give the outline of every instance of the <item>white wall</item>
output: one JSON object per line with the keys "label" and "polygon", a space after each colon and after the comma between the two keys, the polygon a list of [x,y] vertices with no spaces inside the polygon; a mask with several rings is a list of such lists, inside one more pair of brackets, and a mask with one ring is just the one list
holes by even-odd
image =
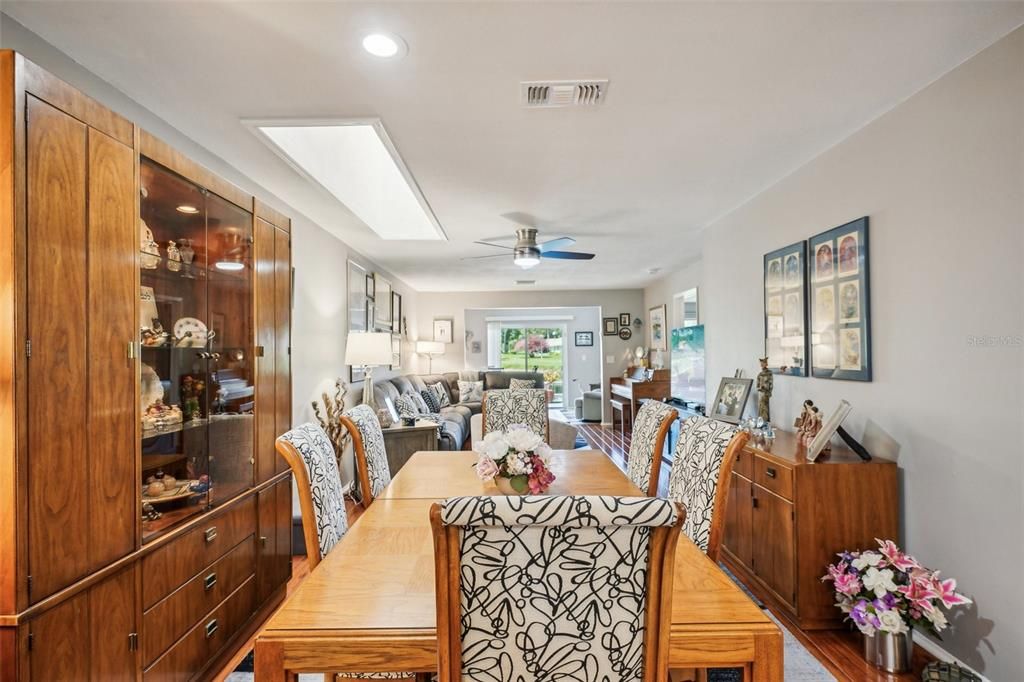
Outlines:
{"label": "white wall", "polygon": [[[1024,28],[1013,33],[705,230],[700,285],[702,317],[706,325],[709,390],[740,366],[752,377],[763,349],[762,254],[864,215],[870,216],[874,382],[866,383],[777,376],[772,409],[779,425],[791,424],[800,402],[808,397],[828,410],[844,397],[854,405],[846,427],[873,451],[897,457],[901,472],[903,542],[921,561],[954,577],[977,604],[957,612],[941,646],[993,680],[1024,680],[1024,594],[1018,578],[1024,558],[1024,448],[1020,433],[1024,419],[1024,90]],[[685,274],[682,281],[662,280],[645,290],[646,304],[653,304],[691,281]],[[977,345],[977,337],[996,337],[991,345]]]}
{"label": "white wall", "polygon": [[[434,358],[432,367],[435,372],[460,370],[468,367],[477,368],[470,357],[468,362],[465,353],[465,313],[467,309],[496,308],[535,308],[540,309],[591,306],[599,307],[604,318],[628,312],[633,317],[647,318],[643,306],[643,291],[631,290],[527,291],[438,293],[422,292],[418,294],[417,309],[417,338],[429,340],[433,338],[433,318],[454,318],[454,343],[448,346],[445,354]],[[595,343],[600,343],[605,385],[610,376],[622,373],[629,363],[629,352],[639,344],[647,345],[647,341],[642,339],[646,332],[645,327],[628,342],[616,337],[601,335],[601,327],[595,330]],[[604,419],[610,420],[610,412],[606,403]],[[474,339],[478,338],[478,332],[474,332]]]}
{"label": "white wall", "polygon": [[[353,251],[347,245],[226,163],[111,85],[85,69],[55,47],[7,16],[0,14],[0,48],[17,50],[31,60],[103,104],[131,120],[245,191],[253,194],[292,218],[293,265],[296,269],[292,337],[293,423],[299,424],[313,419],[310,402],[332,387],[336,377],[348,378],[344,355],[347,332],[347,313],[345,306],[347,291],[347,259],[351,258],[371,272],[380,271],[391,280],[395,291],[403,296],[403,314],[408,320],[410,329],[415,329],[416,311],[416,293],[403,282]],[[403,367],[407,368],[416,361],[407,342],[403,350]],[[377,377],[387,377],[393,373],[378,370]]]}

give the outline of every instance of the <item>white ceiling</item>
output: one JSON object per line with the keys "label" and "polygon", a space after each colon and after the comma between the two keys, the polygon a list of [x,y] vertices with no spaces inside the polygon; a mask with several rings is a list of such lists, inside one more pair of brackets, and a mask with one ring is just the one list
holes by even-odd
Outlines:
{"label": "white ceiling", "polygon": [[[542,3],[144,2],[32,2],[4,0],[4,11],[418,290],[434,291],[510,289],[514,279],[536,279],[542,289],[636,287],[653,280],[647,268],[669,269],[699,257],[701,229],[1024,22],[1024,3]],[[241,119],[380,117],[448,235],[450,242],[382,242],[324,191],[310,185],[243,126]],[[501,214],[520,212],[541,220],[541,239],[575,235],[578,249],[597,253],[590,262],[546,261],[526,274],[504,259],[462,262],[459,257],[490,252],[471,241],[511,233],[515,225]],[[609,78],[607,103],[600,108],[525,110],[518,103],[518,83],[527,79]],[[392,63],[362,53],[361,36],[376,29],[399,34],[410,46],[406,58]]]}

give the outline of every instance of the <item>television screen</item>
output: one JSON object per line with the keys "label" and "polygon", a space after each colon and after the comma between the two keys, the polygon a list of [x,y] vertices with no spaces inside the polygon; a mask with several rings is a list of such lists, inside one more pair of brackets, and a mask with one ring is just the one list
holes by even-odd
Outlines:
{"label": "television screen", "polygon": [[671,330],[671,387],[672,397],[690,403],[706,404],[704,325],[675,328]]}

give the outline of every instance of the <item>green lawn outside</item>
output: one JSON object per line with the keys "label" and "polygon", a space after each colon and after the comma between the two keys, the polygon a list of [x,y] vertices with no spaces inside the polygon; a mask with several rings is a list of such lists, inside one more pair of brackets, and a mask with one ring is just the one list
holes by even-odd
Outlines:
{"label": "green lawn outside", "polygon": [[[539,355],[529,358],[527,365],[528,371],[544,372],[548,370],[556,370],[561,374],[563,367],[562,356],[556,352],[545,355]],[[503,369],[513,371],[522,370],[524,366],[524,353],[503,353],[501,357]],[[561,405],[564,382],[560,379],[551,386],[554,393],[553,405]]]}

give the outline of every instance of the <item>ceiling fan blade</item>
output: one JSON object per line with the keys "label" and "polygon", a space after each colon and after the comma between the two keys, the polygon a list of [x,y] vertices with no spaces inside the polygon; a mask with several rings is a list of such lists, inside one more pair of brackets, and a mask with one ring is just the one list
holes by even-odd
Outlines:
{"label": "ceiling fan blade", "polygon": [[513,250],[513,247],[499,244],[496,244],[484,241],[475,241],[472,243],[476,244],[492,247],[510,250]]}
{"label": "ceiling fan blade", "polygon": [[498,254],[494,254],[478,256],[464,257],[459,260],[471,260],[493,258],[508,258],[510,254],[504,253],[500,253]]}
{"label": "ceiling fan blade", "polygon": [[542,253],[556,249],[571,246],[576,243],[576,239],[569,237],[560,237],[562,238],[557,238],[546,241],[538,245]]}
{"label": "ceiling fan blade", "polygon": [[562,259],[569,260],[588,260],[592,259],[596,256],[590,253],[559,251],[542,251],[540,255],[543,258]]}

